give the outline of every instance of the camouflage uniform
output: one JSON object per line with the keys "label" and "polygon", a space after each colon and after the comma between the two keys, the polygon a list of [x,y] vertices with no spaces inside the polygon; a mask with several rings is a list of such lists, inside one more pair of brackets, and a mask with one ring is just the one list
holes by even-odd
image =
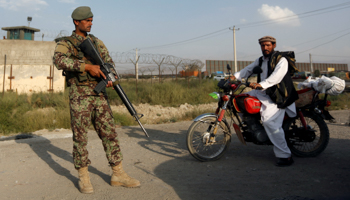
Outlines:
{"label": "camouflage uniform", "polygon": [[[96,95],[93,90],[96,87],[98,79],[85,72],[85,64],[92,64],[92,62],[88,59],[76,48],[85,38],[73,32],[70,38],[63,38],[59,39],[53,56],[53,61],[58,70],[63,70],[66,75],[67,84],[69,87],[70,109],[71,119],[71,126],[73,133],[73,155],[74,165],[76,169],[88,166],[92,162],[88,159],[87,142],[88,141],[87,134],[91,121],[102,142],[108,161],[111,166],[116,166],[122,161],[122,157],[112,112],[109,106],[107,96],[102,93]],[[86,38],[90,38],[94,43],[100,53],[101,57],[105,62],[114,64],[103,42],[92,35],[90,33]],[[115,73],[114,69],[111,70]]]}

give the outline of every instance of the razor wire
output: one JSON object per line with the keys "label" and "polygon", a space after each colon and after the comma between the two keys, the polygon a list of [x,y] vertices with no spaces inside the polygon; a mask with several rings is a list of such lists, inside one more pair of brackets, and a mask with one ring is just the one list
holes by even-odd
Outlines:
{"label": "razor wire", "polygon": [[[140,57],[138,61],[138,64],[153,64],[160,63],[164,57],[164,61],[161,63],[164,64],[173,65],[178,63],[181,61],[182,65],[193,66],[198,66],[198,68],[205,65],[200,60],[192,59],[185,59],[178,57],[170,55],[145,53],[146,54],[139,54]],[[131,52],[111,52],[110,54],[112,58],[115,63],[124,64],[129,64],[136,63],[136,57],[135,53]],[[70,34],[68,31],[64,30],[50,30],[44,29],[39,32],[35,33],[35,37],[40,37],[51,38],[55,39],[60,37],[69,36]]]}
{"label": "razor wire", "polygon": [[[163,54],[142,53],[137,55],[139,56],[138,64],[145,65],[151,65],[155,64],[168,65],[176,67],[181,67],[187,70],[197,70],[203,68],[204,64],[201,60],[195,59],[181,58],[176,56]],[[53,51],[41,50],[33,50],[29,51],[25,50],[17,52],[12,51],[10,52],[4,51],[0,51],[0,54],[6,54],[9,56],[8,59],[22,64],[26,62],[36,64],[40,62],[39,60],[45,60],[47,64],[47,60],[52,59]],[[136,52],[111,52],[110,55],[113,60],[115,64],[126,64],[130,65],[136,63]],[[40,31],[35,33],[33,36],[43,38],[41,39],[48,38],[55,39],[61,37],[68,36],[71,34],[66,30],[55,30],[41,29]],[[5,32],[1,34],[5,36]]]}
{"label": "razor wire", "polygon": [[[143,66],[146,68],[150,68],[159,67],[158,65],[164,66],[169,66],[178,67],[187,71],[193,71],[201,69],[204,65],[203,61],[196,59],[188,59],[177,57],[172,55],[160,54],[156,54],[147,53],[143,54],[139,54],[138,64]],[[3,56],[7,54],[7,61],[9,64],[22,65],[37,65],[44,64],[42,65],[52,64],[52,57],[54,53],[54,50],[23,50],[19,51],[13,50],[0,50],[0,62],[3,62]],[[110,55],[113,60],[115,64],[135,66],[134,65],[136,62],[136,54],[131,52],[126,52],[121,53],[117,52],[111,52]],[[119,70],[124,71],[123,68]],[[130,70],[129,68],[124,70]],[[143,68],[142,66],[138,67]]]}
{"label": "razor wire", "polygon": [[[172,55],[160,54],[142,53],[144,54],[137,54],[139,55],[138,64],[156,64],[162,62],[162,66],[163,64],[170,65],[175,65],[181,62],[182,65],[189,66],[193,68],[193,66],[199,67],[203,67],[204,63],[200,60],[196,59],[189,59],[177,57]],[[111,52],[110,55],[114,62],[116,63],[123,64],[127,64],[136,63],[136,54],[132,52],[121,52],[123,53],[115,52]]]}
{"label": "razor wire", "polygon": [[38,32],[35,32],[34,35],[34,37],[46,38],[55,39],[61,37],[68,36],[70,35],[69,31],[65,30],[54,30],[42,29]]}

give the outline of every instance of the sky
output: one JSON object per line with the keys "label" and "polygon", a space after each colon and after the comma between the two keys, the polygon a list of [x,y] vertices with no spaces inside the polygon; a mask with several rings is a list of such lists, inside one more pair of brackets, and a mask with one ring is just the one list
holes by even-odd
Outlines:
{"label": "sky", "polygon": [[[347,63],[350,67],[350,0],[344,0],[251,0],[240,1],[228,0],[123,0],[106,0],[102,1],[86,0],[0,0],[0,12],[3,19],[0,23],[0,27],[23,26],[28,26],[27,17],[32,16],[30,27],[42,30],[34,40],[52,41],[58,35],[70,35],[74,26],[70,15],[77,6],[90,6],[94,15],[91,33],[103,41],[111,53],[135,52],[137,48],[139,54],[164,54],[189,59],[210,60],[234,60],[233,26],[236,30],[236,57],[238,61],[253,61],[262,55],[258,42],[258,39],[269,34],[277,39],[277,51],[295,51],[297,62],[309,62],[310,53],[314,63]],[[133,69],[131,65],[121,65],[120,71]],[[1,30],[1,37],[6,36],[6,32]],[[44,32],[44,38],[41,37]]]}

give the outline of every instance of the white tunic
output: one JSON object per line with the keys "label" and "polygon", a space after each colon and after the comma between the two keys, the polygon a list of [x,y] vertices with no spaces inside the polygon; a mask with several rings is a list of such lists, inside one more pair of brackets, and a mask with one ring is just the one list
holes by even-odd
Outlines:
{"label": "white tunic", "polygon": [[[287,158],[291,156],[291,152],[286,143],[282,126],[283,120],[286,111],[288,116],[292,117],[296,116],[296,112],[295,103],[292,104],[285,109],[281,109],[277,107],[277,106],[265,92],[266,89],[280,83],[288,71],[288,63],[285,58],[281,58],[277,64],[272,74],[268,77],[268,64],[269,58],[265,58],[263,57],[261,78],[261,82],[259,84],[262,86],[263,90],[253,90],[247,93],[250,95],[257,97],[261,101],[262,105],[260,112],[262,122],[271,142],[274,144],[274,152],[277,158]],[[254,67],[259,66],[259,58],[251,64],[247,66],[242,70],[233,74],[239,81],[243,78],[247,78],[253,71]]]}

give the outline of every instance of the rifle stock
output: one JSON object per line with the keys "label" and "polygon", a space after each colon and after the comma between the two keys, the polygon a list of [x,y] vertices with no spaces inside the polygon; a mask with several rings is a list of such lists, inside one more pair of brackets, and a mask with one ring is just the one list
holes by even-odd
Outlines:
{"label": "rifle stock", "polygon": [[140,113],[140,117],[133,106],[115,77],[115,76],[111,71],[110,69],[109,69],[111,65],[109,63],[105,63],[99,54],[97,50],[90,39],[91,38],[88,38],[82,42],[79,46],[79,47],[84,54],[85,55],[89,56],[95,63],[96,64],[101,66],[101,70],[104,74],[106,77],[106,79],[101,78],[101,80],[94,89],[95,93],[99,94],[107,85],[109,80],[113,82],[113,87],[131,115],[133,116],[140,126],[145,134],[145,136],[149,137],[149,136],[139,119],[144,115]]}

